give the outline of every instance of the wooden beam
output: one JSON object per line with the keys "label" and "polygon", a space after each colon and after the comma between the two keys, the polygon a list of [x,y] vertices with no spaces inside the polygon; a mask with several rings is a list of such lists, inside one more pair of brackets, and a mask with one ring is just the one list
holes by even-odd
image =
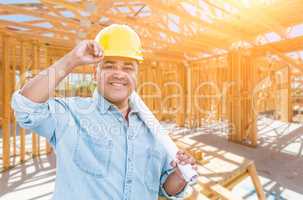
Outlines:
{"label": "wooden beam", "polygon": [[1,62],[2,68],[3,79],[2,90],[2,98],[3,96],[2,103],[2,109],[3,113],[2,124],[2,135],[3,145],[2,149],[3,159],[3,168],[5,169],[9,169],[10,165],[10,126],[11,122],[10,109],[10,90],[11,92],[10,83],[11,79],[9,57],[9,53],[10,43],[9,37],[5,36],[2,36],[2,64]]}
{"label": "wooden beam", "polygon": [[25,22],[16,22],[5,20],[0,20],[0,26],[7,26],[5,27],[14,26],[21,27],[25,28],[30,29],[33,31],[42,31],[46,33],[63,34],[67,36],[71,39],[75,39],[75,33],[70,32],[70,31],[54,29],[55,28],[47,28],[34,26]]}
{"label": "wooden beam", "polygon": [[[207,28],[208,32],[208,37],[212,36],[215,38],[221,38],[223,44],[227,41],[233,41],[235,37],[236,36],[240,34],[235,32],[231,33],[227,33],[223,31],[222,27],[214,26],[215,25],[205,21],[204,21],[199,17],[190,15],[188,12],[184,12],[184,9],[183,11],[177,7],[173,5],[164,4],[157,1],[147,0],[143,0],[143,3],[144,2],[150,6],[155,12],[159,12],[162,14],[172,13],[173,14],[179,16],[179,17],[184,19],[188,22],[192,22],[196,23],[197,27],[202,27]],[[215,46],[218,47],[221,45],[218,41]],[[198,34],[204,34],[200,32],[199,32]],[[209,41],[211,43],[215,41]]]}
{"label": "wooden beam", "polygon": [[0,5],[0,10],[5,11],[11,14],[20,14],[32,16],[44,19],[46,19],[51,22],[60,23],[64,23],[67,30],[68,29],[78,29],[79,27],[79,22],[76,20],[49,15],[45,12],[42,12],[36,9],[37,10],[31,10],[23,8],[16,6],[1,4]]}
{"label": "wooden beam", "polygon": [[266,44],[258,46],[253,47],[250,51],[253,56],[262,56],[267,54],[265,53],[271,52],[273,48],[274,49],[279,52],[281,53],[285,53],[293,51],[298,51],[303,49],[303,36],[297,36],[299,37],[290,38],[279,41]]}
{"label": "wooden beam", "polygon": [[[32,48],[33,54],[33,60],[32,71],[32,75],[34,76],[39,72],[37,72],[39,64],[39,52],[38,54],[39,49],[37,45],[35,44],[33,44],[33,50]],[[39,155],[39,137],[36,133],[32,132],[32,156],[35,157]]]}
{"label": "wooden beam", "polygon": [[[21,42],[21,46],[20,50],[21,56],[20,75],[20,88],[25,84],[26,80],[26,71],[25,67],[27,63],[26,62],[26,52],[25,43],[23,42]],[[26,131],[25,129],[20,127],[19,131],[20,135],[20,161],[23,162],[26,160]]]}
{"label": "wooden beam", "polygon": [[[162,42],[163,44],[164,40],[159,38],[159,33],[161,32],[166,33],[169,37],[173,37],[174,38],[178,41],[186,40],[186,45],[191,47],[193,49],[195,48],[200,50],[201,51],[207,51],[210,47],[214,47],[207,44],[209,43],[203,43],[200,41],[196,40],[192,40],[189,38],[186,39],[186,37],[183,33],[179,32],[174,32],[167,28],[163,28],[159,26],[157,26],[147,21],[142,21],[141,19],[137,18],[131,18],[124,15],[118,14],[112,14],[108,12],[104,12],[104,16],[108,17],[111,21],[118,23],[126,23],[135,26],[140,26],[146,28],[148,28],[149,32],[153,34],[154,36],[153,40],[156,39],[161,40],[160,43]],[[96,31],[94,26],[92,30],[92,31]],[[163,26],[168,27],[167,23]],[[225,41],[221,41],[222,43]],[[140,36],[143,37],[145,36]]]}
{"label": "wooden beam", "polygon": [[73,45],[73,41],[69,41],[65,40],[52,38],[34,34],[32,33],[25,33],[21,31],[15,31],[9,30],[6,28],[0,28],[0,34],[5,34],[7,35],[15,38],[22,41],[33,41],[46,44],[46,45],[59,46],[67,48],[71,48],[75,45]]}
{"label": "wooden beam", "polygon": [[[15,90],[16,86],[16,67],[17,63],[16,52],[16,44],[14,43],[11,44],[14,46],[11,46],[11,55],[10,55],[12,60],[11,64],[10,75],[11,79],[10,84],[11,84],[10,88],[11,88],[10,92],[10,96],[12,95]],[[17,136],[16,129],[17,125],[16,123],[16,119],[13,113],[14,113],[12,109],[11,112],[11,129],[12,129],[11,131],[13,139],[13,144],[12,142],[13,150],[12,155],[14,158],[17,154],[16,153],[16,134]]]}
{"label": "wooden beam", "polygon": [[80,14],[79,4],[75,2],[71,3],[69,3],[65,1],[49,0],[42,0],[43,3],[46,3],[56,5],[62,5],[70,11],[75,15],[77,19],[79,19],[83,18]]}

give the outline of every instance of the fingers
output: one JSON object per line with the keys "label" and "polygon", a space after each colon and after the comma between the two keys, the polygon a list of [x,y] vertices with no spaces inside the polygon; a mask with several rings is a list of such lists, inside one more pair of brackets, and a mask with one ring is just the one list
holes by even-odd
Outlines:
{"label": "fingers", "polygon": [[103,51],[99,44],[96,42],[92,40],[87,40],[85,41],[84,41],[86,45],[86,49],[85,52],[83,52],[82,58],[83,64],[93,64],[101,62],[103,58]]}
{"label": "fingers", "polygon": [[177,167],[177,162],[175,161],[173,161],[170,163],[173,168]]}
{"label": "fingers", "polygon": [[97,57],[103,57],[103,51],[100,45],[94,41],[93,43],[94,49],[94,55]]}
{"label": "fingers", "polygon": [[195,160],[192,156],[186,153],[182,150],[181,150],[177,152],[176,159],[176,164],[184,165],[189,164],[193,166],[195,166],[196,161]]}
{"label": "fingers", "polygon": [[100,45],[96,42],[92,40],[88,40],[90,41],[86,41],[88,42],[88,46],[90,50],[90,51],[94,57],[103,57],[103,51]]}

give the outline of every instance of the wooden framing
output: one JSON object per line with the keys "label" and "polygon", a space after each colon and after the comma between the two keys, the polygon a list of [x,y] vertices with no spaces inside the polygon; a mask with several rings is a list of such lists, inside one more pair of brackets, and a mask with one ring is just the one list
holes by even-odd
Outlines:
{"label": "wooden framing", "polygon": [[[33,64],[31,69],[32,73],[33,77],[34,76],[39,73],[38,72],[39,60],[39,46],[38,48],[37,44],[33,44],[32,51],[33,51],[32,56],[33,54]],[[32,133],[32,156],[34,157],[39,155],[40,151],[40,138],[36,133]]]}
{"label": "wooden framing", "polygon": [[10,149],[10,125],[11,123],[10,118],[11,120],[10,113],[10,106],[8,106],[10,103],[10,96],[11,92],[10,87],[11,76],[10,72],[9,53],[9,39],[6,35],[1,37],[2,41],[3,50],[2,55],[2,72],[3,76],[2,87],[2,112],[3,110],[2,119],[2,126],[3,148],[2,153],[3,151],[3,168],[7,170],[10,166],[10,154],[11,156]]}
{"label": "wooden framing", "polygon": [[228,55],[229,67],[229,73],[228,77],[231,82],[231,87],[228,93],[229,103],[228,101],[229,107],[228,116],[231,126],[229,137],[230,140],[241,143],[247,143],[248,145],[257,146],[256,127],[256,115],[254,112],[252,101],[252,96],[251,96],[255,80],[253,76],[255,74],[251,59],[249,56],[245,55],[245,52],[241,51],[233,51]]}
{"label": "wooden framing", "polygon": [[[20,75],[20,86],[24,85],[26,81],[26,55],[25,46],[24,42],[21,42],[20,51],[21,56]],[[24,128],[20,128],[19,133],[20,131],[20,161],[23,162],[25,161],[26,151],[26,131]]]}
{"label": "wooden framing", "polygon": [[[293,36],[290,33],[293,28],[303,22],[302,14],[303,4],[301,0],[285,1],[281,0],[271,1],[250,1],[245,6],[244,1],[226,0],[203,1],[183,0],[178,2],[145,0],[137,2],[127,1],[76,1],[42,0],[38,3],[10,4],[0,4],[0,29],[1,47],[0,124],[3,134],[3,169],[7,169],[15,164],[9,159],[19,157],[21,162],[25,161],[29,155],[38,156],[43,152],[50,153],[52,149],[47,142],[43,143],[36,134],[32,134],[32,146],[27,149],[26,129],[19,129],[20,137],[16,135],[16,124],[9,105],[12,92],[17,88],[25,84],[29,71],[33,75],[51,64],[70,50],[81,39],[93,39],[97,32],[104,27],[113,23],[128,24],[136,30],[142,40],[145,60],[140,67],[138,83],[138,91],[158,119],[165,121],[172,121],[183,127],[196,128],[212,123],[227,121],[231,128],[227,130],[229,140],[246,145],[256,147],[258,143],[258,136],[256,126],[257,115],[271,111],[286,123],[292,121],[294,100],[292,99],[294,70],[303,71],[303,57],[293,58],[286,53],[302,50],[303,40],[302,34]],[[223,198],[237,199],[224,190],[232,186],[244,176],[250,175],[257,190],[261,190],[254,165],[249,165],[236,179],[228,183],[214,186],[210,189]],[[81,66],[72,71],[84,79],[85,74],[92,74],[95,70],[90,66]],[[75,94],[71,78],[65,82],[63,94],[71,95]],[[273,42],[266,41],[269,32],[274,34],[281,39]],[[8,17],[16,15],[27,16],[28,20],[13,20]],[[90,92],[83,87],[76,91],[81,95],[88,96]],[[265,199],[260,191],[259,198]],[[20,83],[16,82],[19,73]],[[19,140],[20,148],[16,148]]]}
{"label": "wooden framing", "polygon": [[[298,11],[302,6],[299,0],[294,0],[290,5],[280,0],[273,3],[273,5],[252,4],[250,9],[246,7],[242,4],[234,1],[228,1],[224,4],[229,4],[230,8],[239,9],[239,13],[233,13],[232,9],[228,9],[219,3],[207,1],[202,5],[194,1],[183,1],[179,4],[166,4],[156,1],[143,0],[136,5],[126,1],[120,1],[113,3],[108,1],[105,8],[103,3],[94,0],[89,6],[87,2],[83,2],[72,3],[64,1],[48,1],[45,0],[40,3],[25,4],[21,5],[0,5],[0,14],[14,14],[16,13],[31,16],[38,18],[28,22],[12,22],[5,20],[0,21],[0,25],[4,30],[8,30],[16,32],[30,32],[37,35],[52,33],[53,35],[52,39],[57,40],[61,38],[62,42],[70,41],[74,41],[77,36],[76,32],[81,31],[85,28],[89,38],[93,38],[100,29],[110,23],[126,23],[135,27],[143,40],[143,45],[145,49],[149,49],[171,58],[174,58],[179,55],[184,58],[184,49],[192,49],[188,53],[192,53],[194,57],[200,52],[206,52],[210,53],[213,48],[221,48],[226,49],[238,39],[252,39],[258,35],[264,33],[271,28],[279,34],[287,37],[284,31],[286,27],[300,22],[300,14]],[[196,11],[193,13],[186,9],[185,3],[188,6],[194,6]],[[52,27],[50,28],[39,26],[39,22],[49,23]],[[292,17],[282,18],[279,14],[289,13],[293,13]],[[173,30],[169,27],[172,22],[179,27],[178,30]],[[282,8],[283,11],[277,12],[272,10],[270,6]],[[263,9],[262,16],[256,14],[256,9]],[[71,17],[64,17],[63,12],[69,12]],[[87,17],[80,14],[82,12],[87,12],[91,15]],[[81,23],[86,20],[91,21],[83,27]],[[199,15],[208,15],[209,20],[200,17]],[[180,20],[175,22],[170,16],[174,16]],[[203,31],[195,30],[203,26],[206,30]],[[25,31],[19,31],[18,27],[29,29]],[[222,13],[225,19],[221,19],[218,13]],[[98,15],[101,8],[103,16]],[[7,28],[14,25],[15,29]],[[210,11],[206,14],[204,14],[206,9]],[[161,34],[167,36],[161,39]],[[155,45],[164,48],[154,48]],[[136,10],[138,5],[142,9]],[[246,24],[251,23],[251,28]],[[250,20],[257,18],[261,20]],[[209,22],[210,18],[214,23]],[[170,43],[175,40],[177,43]],[[149,39],[153,37],[153,42]]]}

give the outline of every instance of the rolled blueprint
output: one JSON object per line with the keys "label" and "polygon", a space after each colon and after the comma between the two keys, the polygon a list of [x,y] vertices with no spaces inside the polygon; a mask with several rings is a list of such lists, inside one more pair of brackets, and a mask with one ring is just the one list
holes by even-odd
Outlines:
{"label": "rolled blueprint", "polygon": [[[139,114],[142,119],[144,122],[155,136],[159,142],[163,145],[166,150],[171,158],[175,159],[178,151],[178,149],[176,145],[172,140],[169,135],[169,134],[168,130],[164,129],[163,127],[145,104],[139,95],[135,92],[133,92],[130,98],[133,105],[135,107],[139,110]],[[188,183],[193,184],[195,183],[198,176],[197,172],[194,170],[190,164],[186,164],[188,165],[177,165],[180,170],[184,178]]]}

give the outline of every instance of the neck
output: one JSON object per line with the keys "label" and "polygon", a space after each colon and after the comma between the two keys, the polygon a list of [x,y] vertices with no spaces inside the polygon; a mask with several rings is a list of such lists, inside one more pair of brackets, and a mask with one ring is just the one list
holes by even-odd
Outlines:
{"label": "neck", "polygon": [[126,117],[129,110],[129,107],[128,100],[122,102],[116,103],[118,102],[112,102],[113,104],[117,106],[119,110],[123,115],[125,117]]}

